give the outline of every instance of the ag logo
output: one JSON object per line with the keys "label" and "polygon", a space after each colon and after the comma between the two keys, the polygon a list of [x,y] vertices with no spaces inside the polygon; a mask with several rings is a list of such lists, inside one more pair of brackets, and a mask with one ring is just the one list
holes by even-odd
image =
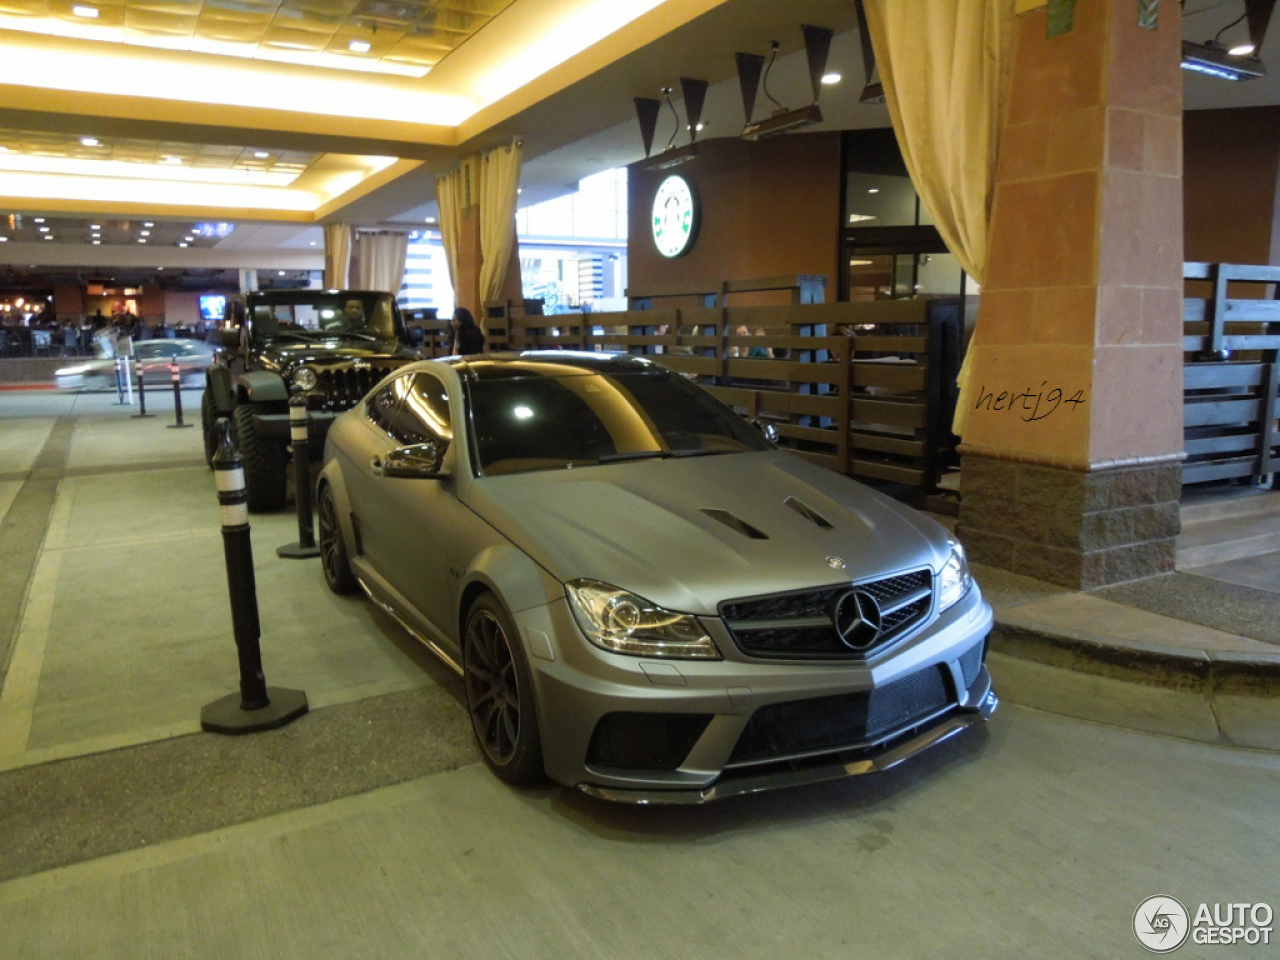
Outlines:
{"label": "ag logo", "polygon": [[673,258],[686,253],[692,245],[697,234],[699,214],[698,206],[691,186],[682,176],[670,175],[660,184],[655,196],[652,211],[652,232],[656,248],[664,257]]}
{"label": "ag logo", "polygon": [[864,652],[873,646],[880,633],[882,622],[882,615],[876,599],[868,592],[851,590],[837,597],[831,612],[832,622],[842,642],[852,650]]}
{"label": "ag logo", "polygon": [[1189,932],[1190,918],[1184,906],[1175,898],[1161,895],[1148,898],[1139,905],[1133,917],[1133,930],[1140,944],[1149,951],[1160,954],[1170,953],[1180,947],[1186,940]]}

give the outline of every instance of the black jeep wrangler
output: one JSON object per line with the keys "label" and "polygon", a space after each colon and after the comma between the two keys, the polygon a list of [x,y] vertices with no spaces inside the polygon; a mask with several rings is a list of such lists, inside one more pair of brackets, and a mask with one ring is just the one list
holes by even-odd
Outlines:
{"label": "black jeep wrangler", "polygon": [[222,416],[230,418],[234,440],[243,459],[249,510],[256,512],[278,510],[285,504],[290,440],[288,403],[292,386],[300,386],[308,404],[311,459],[318,460],[323,451],[325,435],[334,417],[354,405],[379,381],[397,367],[418,359],[393,295],[383,292],[343,290],[255,291],[229,303],[219,339],[227,350],[226,361],[209,368],[201,410],[205,457],[211,462],[216,446],[215,421]]}

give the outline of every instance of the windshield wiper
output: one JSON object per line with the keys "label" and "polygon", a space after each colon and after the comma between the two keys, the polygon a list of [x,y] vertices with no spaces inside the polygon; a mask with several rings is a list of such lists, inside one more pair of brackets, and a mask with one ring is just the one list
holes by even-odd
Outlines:
{"label": "windshield wiper", "polygon": [[696,449],[690,449],[686,450],[676,450],[670,451],[669,456],[676,458],[723,455],[740,452],[742,451],[720,450]]}
{"label": "windshield wiper", "polygon": [[604,463],[633,460],[668,458],[673,455],[669,452],[661,450],[646,450],[640,451],[620,452],[602,455],[597,458],[597,463]]}

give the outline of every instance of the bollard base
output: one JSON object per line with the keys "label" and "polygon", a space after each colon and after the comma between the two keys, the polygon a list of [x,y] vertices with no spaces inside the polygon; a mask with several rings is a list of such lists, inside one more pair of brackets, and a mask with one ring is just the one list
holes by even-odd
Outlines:
{"label": "bollard base", "polygon": [[240,693],[229,694],[204,706],[201,711],[201,726],[204,731],[229,735],[238,735],[275,729],[287,724],[307,713],[309,708],[304,691],[273,687],[267,687],[270,704],[257,710],[242,710]]}
{"label": "bollard base", "polygon": [[156,415],[148,413],[139,413],[135,414],[130,417],[136,419],[143,418],[152,418]]}
{"label": "bollard base", "polygon": [[319,546],[304,546],[299,542],[294,542],[277,548],[276,553],[278,557],[291,559],[307,559],[319,557],[321,552]]}
{"label": "bollard base", "polygon": [[194,427],[194,424],[188,423],[184,423],[180,424],[170,424],[166,427],[170,429],[181,428],[189,428]]}

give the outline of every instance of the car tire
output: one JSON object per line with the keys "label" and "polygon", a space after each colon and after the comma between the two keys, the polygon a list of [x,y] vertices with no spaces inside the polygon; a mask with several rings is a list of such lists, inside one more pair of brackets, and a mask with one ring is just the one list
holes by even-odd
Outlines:
{"label": "car tire", "polygon": [[518,633],[504,607],[492,593],[485,593],[479,597],[468,612],[462,647],[464,684],[468,711],[477,743],[488,766],[501,779],[514,785],[526,785],[541,779],[544,773],[536,702],[531,673]]}
{"label": "car tire", "polygon": [[278,511],[285,505],[287,491],[287,458],[284,443],[260,435],[249,404],[242,404],[234,409],[232,422],[237,448],[243,460],[248,511],[256,513]]}
{"label": "car tire", "polygon": [[330,590],[339,594],[348,593],[354,589],[356,582],[351,569],[332,490],[328,483],[321,483],[317,500],[318,528],[318,543],[323,574]]}
{"label": "car tire", "polygon": [[217,448],[218,439],[216,427],[216,422],[219,416],[212,390],[207,387],[202,394],[201,405],[201,422],[205,459],[211,470],[213,458]]}

